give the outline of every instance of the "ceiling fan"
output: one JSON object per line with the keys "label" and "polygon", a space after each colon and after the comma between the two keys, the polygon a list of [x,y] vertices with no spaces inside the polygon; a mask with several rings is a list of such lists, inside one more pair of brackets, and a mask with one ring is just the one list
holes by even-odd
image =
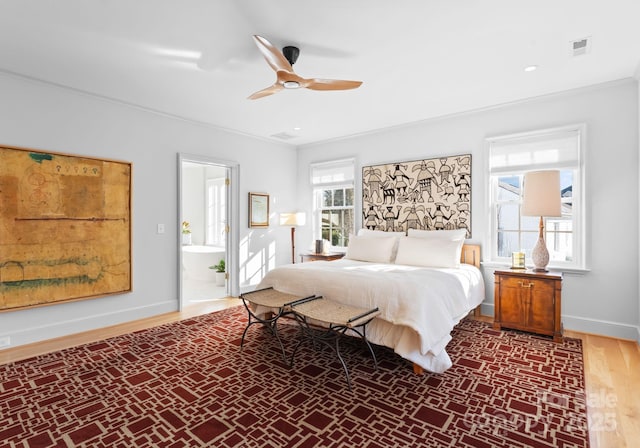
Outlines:
{"label": "ceiling fan", "polygon": [[248,99],[257,99],[274,94],[284,89],[288,89],[307,88],[313,90],[345,90],[357,88],[362,84],[362,81],[338,80],[314,78],[302,78],[294,72],[292,66],[296,61],[299,55],[299,50],[297,47],[289,46],[284,47],[282,53],[266,39],[255,34],[253,37],[258,48],[270,66],[277,73],[277,80],[273,85],[252,94]]}

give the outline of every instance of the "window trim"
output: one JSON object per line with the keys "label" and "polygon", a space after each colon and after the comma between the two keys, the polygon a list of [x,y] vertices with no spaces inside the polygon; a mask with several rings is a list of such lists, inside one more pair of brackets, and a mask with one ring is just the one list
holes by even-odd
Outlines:
{"label": "window trim", "polygon": [[[566,262],[550,261],[549,268],[569,272],[584,272],[589,270],[587,240],[587,220],[585,177],[586,179],[586,151],[587,129],[586,124],[582,123],[492,137],[485,138],[485,171],[489,177],[485,185],[485,197],[488,215],[486,221],[488,225],[485,239],[488,245],[488,250],[485,250],[485,264],[499,266],[510,265],[511,261],[508,257],[497,257],[497,224],[496,205],[493,201],[494,176],[518,175],[533,169],[566,169],[572,167],[576,169],[578,178],[573,181],[573,194],[578,200],[574,202],[573,219],[574,248],[574,261]],[[572,132],[577,134],[578,142],[578,164],[559,163],[555,165],[541,164],[522,165],[512,169],[502,168],[492,171],[491,166],[491,145],[497,142],[524,140],[565,132]],[[528,264],[531,264],[531,260],[527,259]]]}
{"label": "window trim", "polygon": [[222,227],[220,231],[222,236],[213,240],[211,238],[210,228],[212,225],[209,214],[210,190],[211,186],[218,187],[222,187],[220,197],[215,197],[215,203],[219,213],[222,209],[220,203],[220,199],[223,198],[225,212],[220,214],[221,216],[226,217],[227,211],[226,186],[227,176],[223,176],[221,177],[209,178],[205,179],[205,214],[204,218],[205,224],[205,245],[219,246],[224,246],[226,242],[226,223],[224,220],[220,221],[220,226],[213,224],[214,228]]}
{"label": "window trim", "polygon": [[[339,159],[320,162],[311,162],[309,168],[309,181],[311,189],[313,207],[312,214],[313,218],[312,229],[314,239],[318,239],[322,238],[322,221],[321,190],[329,189],[352,188],[354,195],[354,203],[350,206],[335,207],[335,209],[351,209],[353,213],[353,227],[349,233],[355,233],[355,229],[357,217],[356,202],[356,190],[355,186],[356,170],[355,158],[343,158]],[[314,168],[322,168],[334,166],[337,168],[346,166],[350,166],[352,171],[350,179],[314,183]],[[333,249],[339,251],[345,251],[347,246],[332,246]]]}
{"label": "window trim", "polygon": [[[317,228],[316,239],[322,239],[322,212],[325,210],[331,210],[340,211],[351,210],[353,215],[353,226],[351,229],[347,229],[347,238],[348,240],[348,235],[354,233],[355,229],[355,189],[353,185],[348,183],[346,184],[338,184],[326,185],[314,187],[315,212],[317,213],[317,218],[316,222]],[[352,189],[354,196],[354,203],[351,205],[324,207],[322,204],[323,201],[322,192],[326,190],[345,190],[348,189]],[[346,250],[346,246],[337,246],[331,245],[332,248],[339,251]]]}

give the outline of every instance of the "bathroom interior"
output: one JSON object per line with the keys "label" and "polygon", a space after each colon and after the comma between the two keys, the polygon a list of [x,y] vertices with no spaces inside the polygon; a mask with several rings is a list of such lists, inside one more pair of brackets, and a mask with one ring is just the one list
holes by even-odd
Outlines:
{"label": "bathroom interior", "polygon": [[227,232],[225,230],[227,223],[227,190],[225,182],[228,168],[221,165],[188,161],[182,161],[181,170],[181,205],[182,227],[181,233],[182,243],[182,267],[181,271],[182,281],[182,304],[186,305],[220,299],[227,296],[227,282],[222,273],[211,267],[219,264],[221,260],[226,261]]}

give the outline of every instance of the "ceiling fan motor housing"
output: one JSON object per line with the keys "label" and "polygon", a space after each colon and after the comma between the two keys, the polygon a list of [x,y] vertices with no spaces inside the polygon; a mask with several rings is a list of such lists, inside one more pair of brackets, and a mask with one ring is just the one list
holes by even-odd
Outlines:
{"label": "ceiling fan motor housing", "polygon": [[290,46],[287,46],[283,47],[282,52],[284,56],[291,65],[295,64],[298,58],[299,54],[300,51],[298,47]]}

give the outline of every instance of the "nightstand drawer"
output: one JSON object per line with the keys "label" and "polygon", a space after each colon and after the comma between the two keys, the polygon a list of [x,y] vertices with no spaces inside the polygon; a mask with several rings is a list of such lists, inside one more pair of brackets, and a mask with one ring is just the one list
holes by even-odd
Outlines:
{"label": "nightstand drawer", "polygon": [[528,278],[503,276],[501,282],[502,288],[521,288],[528,289],[544,294],[553,295],[555,287],[554,281],[550,280],[544,280]]}

